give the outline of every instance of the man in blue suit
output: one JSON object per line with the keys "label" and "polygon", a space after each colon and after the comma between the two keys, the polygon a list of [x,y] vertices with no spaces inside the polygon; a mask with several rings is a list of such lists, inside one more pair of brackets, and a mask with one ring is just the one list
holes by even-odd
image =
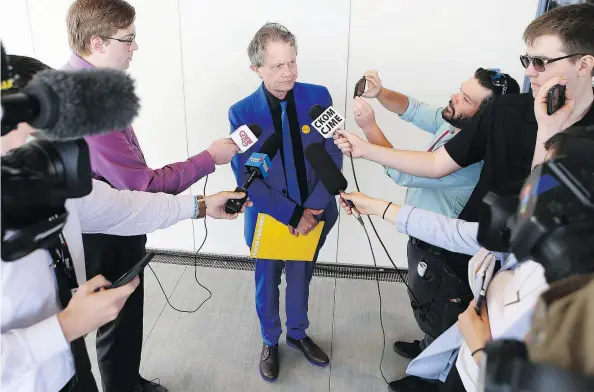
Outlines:
{"label": "man in blue suit", "polygon": [[[282,332],[279,311],[279,287],[283,265],[285,269],[287,286],[286,290],[287,344],[302,351],[310,362],[319,366],[326,366],[329,362],[328,355],[305,334],[309,325],[308,312],[309,283],[312,277],[315,261],[328,233],[336,222],[338,213],[335,197],[329,194],[304,156],[304,149],[312,143],[324,143],[329,154],[338,168],[342,169],[342,155],[331,138],[325,140],[317,131],[310,131],[311,120],[308,113],[311,106],[317,104],[326,107],[332,105],[331,97],[326,87],[296,82],[298,74],[296,61],[297,47],[294,35],[284,27],[275,23],[266,23],[255,35],[248,48],[251,68],[263,81],[262,85],[252,94],[232,106],[228,112],[232,131],[244,124],[258,123],[262,129],[262,135],[250,151],[258,151],[264,141],[276,132],[282,134],[282,146],[272,161],[272,168],[266,181],[258,179],[249,187],[249,195],[254,205],[245,213],[245,237],[247,245],[251,246],[258,213],[267,214],[286,225],[293,235],[307,235],[321,221],[325,222],[320,242],[313,262],[257,259],[255,265],[256,305],[263,341],[260,365],[260,372],[265,381],[273,381],[278,377],[279,369],[278,341]],[[232,168],[240,186],[248,176],[244,165],[252,152],[238,154],[232,161]]]}

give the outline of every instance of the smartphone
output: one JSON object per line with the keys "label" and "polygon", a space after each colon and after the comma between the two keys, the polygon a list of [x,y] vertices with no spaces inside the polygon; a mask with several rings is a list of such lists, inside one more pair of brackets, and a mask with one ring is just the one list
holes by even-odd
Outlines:
{"label": "smartphone", "polygon": [[365,92],[366,86],[366,79],[367,78],[363,77],[356,83],[354,93],[354,98],[360,96]]}
{"label": "smartphone", "polygon": [[149,252],[133,267],[127,272],[114,282],[109,288],[110,289],[116,288],[124,285],[128,283],[134,279],[148,264],[152,260],[155,255],[155,252]]}
{"label": "smartphone", "polygon": [[548,93],[547,106],[547,113],[549,116],[553,114],[565,104],[565,94],[566,86],[560,85],[558,84],[549,89]]}

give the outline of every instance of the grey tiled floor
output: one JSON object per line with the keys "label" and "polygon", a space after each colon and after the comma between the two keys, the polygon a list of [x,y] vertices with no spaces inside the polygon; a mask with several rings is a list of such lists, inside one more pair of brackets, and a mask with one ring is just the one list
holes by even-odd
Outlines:
{"label": "grey tiled floor", "polygon": [[[192,391],[216,392],[231,391],[261,392],[270,391],[338,391],[342,392],[387,391],[387,386],[380,375],[379,368],[383,339],[379,319],[379,305],[376,281],[370,281],[314,277],[311,283],[309,313],[311,325],[307,333],[331,356],[331,366],[319,369],[306,361],[302,354],[287,346],[282,335],[280,344],[281,368],[279,379],[270,385],[260,378],[258,367],[261,344],[259,325],[255,311],[253,272],[205,268],[198,267],[198,279],[212,291],[213,296],[198,312],[191,314],[179,313],[169,307],[153,274],[146,269],[144,333],[145,337],[141,374],[148,379],[158,378],[171,392]],[[420,338],[421,333],[414,322],[404,284],[380,282],[386,343],[383,371],[389,381],[403,376],[408,362],[397,356],[392,349],[392,342],[398,339]],[[194,282],[194,267],[151,263],[173,305],[180,309],[194,309],[208,294]],[[89,335],[87,341],[97,381],[100,377],[96,367],[94,335]],[[281,316],[284,321],[284,278],[281,287]]]}

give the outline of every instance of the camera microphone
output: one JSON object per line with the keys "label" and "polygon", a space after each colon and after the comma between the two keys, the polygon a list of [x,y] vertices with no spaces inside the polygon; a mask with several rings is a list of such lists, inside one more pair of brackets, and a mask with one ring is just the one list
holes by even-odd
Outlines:
{"label": "camera microphone", "polygon": [[10,94],[10,89],[4,91],[1,99],[2,111],[2,136],[16,129],[19,123],[25,122],[40,131],[35,135],[48,140],[72,140],[125,128],[131,125],[139,110],[139,99],[136,95],[133,79],[122,71],[109,69],[96,68],[74,71],[45,70],[36,74],[28,85],[18,92]]}

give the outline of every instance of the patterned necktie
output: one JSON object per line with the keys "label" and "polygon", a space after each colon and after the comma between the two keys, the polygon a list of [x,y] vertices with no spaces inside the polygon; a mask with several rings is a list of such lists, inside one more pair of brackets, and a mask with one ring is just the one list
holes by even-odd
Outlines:
{"label": "patterned necktie", "polygon": [[297,203],[301,204],[300,190],[298,185],[296,167],[294,159],[291,132],[287,112],[287,101],[281,101],[282,115],[282,126],[283,154],[287,184],[287,188],[288,197]]}

